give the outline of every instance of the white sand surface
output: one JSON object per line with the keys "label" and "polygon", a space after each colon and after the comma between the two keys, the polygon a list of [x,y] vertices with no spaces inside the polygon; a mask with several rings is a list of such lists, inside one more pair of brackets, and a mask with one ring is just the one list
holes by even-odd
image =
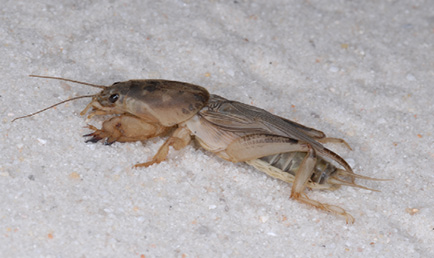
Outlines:
{"label": "white sand surface", "polygon": [[[2,1],[0,8],[0,73],[2,81],[0,88],[0,257],[434,257],[434,139],[434,6],[431,1],[247,1],[243,0],[227,1],[46,1]],[[343,187],[337,191],[313,191],[308,193],[311,198],[343,207],[356,218],[355,224],[347,225],[343,219],[289,199],[291,185],[271,178],[245,164],[231,164],[193,145],[177,152],[172,150],[166,162],[148,168],[132,169],[134,163],[148,161],[165,139],[157,138],[144,143],[86,144],[82,135],[90,132],[86,124],[100,125],[104,118],[87,119],[78,114],[90,100],[77,100],[32,117],[11,123],[12,118],[33,112],[70,97],[96,93],[97,89],[71,83],[27,77],[30,74],[58,76],[104,85],[131,79],[161,78],[188,82],[204,86],[212,93],[257,106],[305,125],[322,130],[329,136],[343,138],[352,146],[353,152],[336,145],[327,145],[348,161],[356,173],[372,177],[394,179],[386,182],[357,181],[382,192]]]}

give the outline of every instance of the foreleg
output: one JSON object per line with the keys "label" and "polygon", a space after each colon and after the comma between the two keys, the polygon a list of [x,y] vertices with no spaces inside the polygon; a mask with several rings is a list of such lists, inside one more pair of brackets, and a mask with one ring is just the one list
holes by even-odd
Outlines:
{"label": "foreleg", "polygon": [[98,129],[91,125],[87,126],[92,130],[95,132],[83,136],[88,137],[93,137],[85,141],[95,143],[102,139],[105,139],[105,144],[109,145],[117,141],[120,142],[128,142],[141,141],[158,136],[166,132],[170,128],[153,123],[149,123],[137,117],[129,115],[123,115],[114,117],[103,122],[102,128]]}

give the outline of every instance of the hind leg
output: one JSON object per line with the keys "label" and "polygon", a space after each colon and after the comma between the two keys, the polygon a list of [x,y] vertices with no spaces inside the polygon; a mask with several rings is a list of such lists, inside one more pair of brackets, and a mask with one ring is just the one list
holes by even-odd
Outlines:
{"label": "hind leg", "polygon": [[[346,219],[347,223],[354,223],[354,218],[343,209],[337,206],[322,203],[308,198],[304,192],[309,181],[313,173],[317,160],[316,152],[309,144],[301,142],[285,137],[265,135],[252,135],[239,138],[227,147],[223,156],[228,155],[226,159],[233,162],[244,161],[253,165],[269,175],[288,182],[293,182],[291,193],[291,198],[298,201],[316,208],[342,216]],[[284,152],[305,152],[306,154],[294,177],[283,171],[271,170],[265,167],[265,170],[262,163],[254,162],[255,159],[266,156],[277,154]],[[255,166],[259,164],[260,166]]]}
{"label": "hind leg", "polygon": [[308,198],[306,194],[305,195],[304,193],[299,195],[296,199],[298,201],[322,210],[336,214],[345,218],[347,224],[353,224],[356,220],[342,208],[338,206],[322,203],[318,201]]}

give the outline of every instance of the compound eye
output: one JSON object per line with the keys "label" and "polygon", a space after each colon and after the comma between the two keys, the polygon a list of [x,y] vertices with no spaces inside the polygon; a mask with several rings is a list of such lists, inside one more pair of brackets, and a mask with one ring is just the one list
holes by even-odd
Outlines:
{"label": "compound eye", "polygon": [[119,94],[115,93],[117,94],[113,94],[108,98],[110,99],[108,99],[110,103],[115,103],[119,98]]}

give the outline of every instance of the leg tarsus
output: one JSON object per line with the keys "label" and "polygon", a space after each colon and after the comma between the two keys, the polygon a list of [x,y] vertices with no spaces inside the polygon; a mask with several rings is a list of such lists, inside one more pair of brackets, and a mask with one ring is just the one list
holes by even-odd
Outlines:
{"label": "leg tarsus", "polygon": [[356,220],[342,208],[338,206],[322,203],[318,201],[310,199],[304,194],[298,194],[290,197],[302,203],[303,203],[314,207],[322,210],[336,214],[345,218],[347,224],[353,224]]}
{"label": "leg tarsus", "polygon": [[315,166],[317,161],[315,150],[311,147],[303,160],[296,174],[293,185],[291,191],[291,198],[303,203],[310,205],[319,209],[334,213],[341,216],[345,218],[347,223],[354,223],[354,218],[343,209],[337,206],[326,204],[321,203],[317,201],[309,199],[306,194],[302,193],[305,191],[308,181],[311,177]]}

